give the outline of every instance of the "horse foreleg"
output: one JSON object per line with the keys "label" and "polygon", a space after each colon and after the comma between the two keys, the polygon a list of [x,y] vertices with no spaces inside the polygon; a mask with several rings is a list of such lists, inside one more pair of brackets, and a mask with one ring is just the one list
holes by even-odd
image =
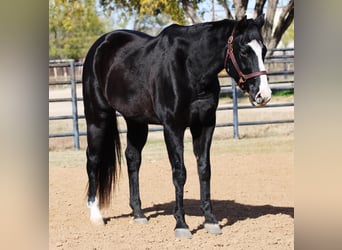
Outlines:
{"label": "horse foreleg", "polygon": [[178,238],[191,238],[192,236],[188,226],[185,221],[185,214],[183,206],[184,187],[186,180],[186,171],[184,163],[184,159],[183,155],[184,151],[183,141],[185,129],[174,130],[167,126],[164,126],[164,136],[167,148],[169,158],[172,168],[173,183],[175,187],[175,191],[176,203],[174,212],[174,216],[176,220],[175,235]]}
{"label": "horse foreleg", "polygon": [[196,157],[197,161],[199,178],[200,184],[200,189],[201,209],[204,215],[205,219],[205,228],[209,233],[216,234],[221,234],[222,232],[219,225],[217,220],[212,212],[212,207],[210,191],[211,165],[210,167],[210,149],[212,137],[215,125],[205,126],[198,125],[191,127],[191,131],[193,138],[193,145],[194,153]]}
{"label": "horse foreleg", "polygon": [[148,124],[143,124],[137,123],[126,119],[127,125],[127,147],[125,153],[127,163],[129,179],[130,201],[130,206],[133,211],[134,221],[139,224],[144,224],[149,223],[141,208],[141,202],[139,188],[139,171],[141,163],[141,152],[146,142],[148,130]]}

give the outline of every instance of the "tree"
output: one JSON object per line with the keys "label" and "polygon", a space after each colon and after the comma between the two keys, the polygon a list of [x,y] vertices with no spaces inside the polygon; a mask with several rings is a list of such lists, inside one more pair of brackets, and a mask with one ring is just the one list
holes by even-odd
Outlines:
{"label": "tree", "polygon": [[[254,10],[254,18],[262,14],[267,1],[266,21],[262,31],[264,41],[267,47],[272,48],[276,47],[280,41],[283,35],[294,20],[294,0],[290,0],[288,4],[284,7],[282,9],[277,23],[275,23],[275,17],[277,9],[278,4],[278,0],[256,0]],[[247,6],[249,1],[247,0],[234,0],[235,18],[239,20],[246,15]],[[219,0],[218,3],[222,5],[225,10],[226,10],[227,18],[231,18],[231,12],[229,7],[228,0]]]}
{"label": "tree", "polygon": [[256,1],[254,9],[254,18],[255,18],[261,15],[262,13],[263,15],[263,11],[266,1],[267,0],[256,0]]}
{"label": "tree", "polygon": [[105,32],[107,22],[101,21],[95,10],[95,0],[83,0],[79,1],[67,0],[50,0],[49,5],[49,56],[51,59],[62,58],[68,58],[79,59],[84,58],[89,48],[98,36]]}
{"label": "tree", "polygon": [[[278,22],[274,30],[274,31],[273,30],[274,18],[272,19],[271,18],[267,19],[267,14],[266,17],[266,23],[269,22],[270,24],[268,29],[267,30],[264,26],[263,35],[265,38],[266,45],[271,48],[273,48],[277,46],[283,35],[289,27],[293,21],[294,19],[294,0],[291,0],[288,4],[288,5],[283,8],[281,14],[280,14]],[[270,33],[269,30],[274,32],[271,34],[267,34],[267,32]]]}
{"label": "tree", "polygon": [[148,15],[153,16],[160,14],[168,15],[173,21],[180,24],[184,24],[189,23],[188,20],[190,20],[190,23],[197,23],[201,22],[201,18],[197,15],[198,5],[199,3],[205,0],[131,0],[99,0],[100,4],[106,12],[116,10],[121,8],[124,9],[130,13],[136,13],[140,16]]}
{"label": "tree", "polygon": [[248,3],[248,0],[234,0],[233,3],[234,1],[235,13],[235,17],[237,20],[241,20],[246,14],[247,7]]}
{"label": "tree", "polygon": [[[99,0],[105,10],[113,10],[116,8],[124,8],[132,13],[135,12],[139,18],[139,16],[156,16],[160,14],[168,15],[173,21],[181,24],[202,22],[198,12],[198,4],[205,1],[203,0],[131,0]],[[283,7],[277,23],[274,22],[278,4],[278,0],[256,0],[254,10],[254,18],[262,14],[267,2],[266,21],[262,31],[265,43],[267,47],[272,48],[277,46],[283,35],[294,20],[294,0],[290,0],[288,4],[284,7]],[[228,19],[232,19],[234,14],[236,20],[239,20],[245,16],[249,0],[216,0],[224,9]]]}
{"label": "tree", "polygon": [[218,3],[224,8],[226,15],[227,18],[229,19],[233,19],[233,16],[230,10],[228,1],[226,0],[218,0]]}

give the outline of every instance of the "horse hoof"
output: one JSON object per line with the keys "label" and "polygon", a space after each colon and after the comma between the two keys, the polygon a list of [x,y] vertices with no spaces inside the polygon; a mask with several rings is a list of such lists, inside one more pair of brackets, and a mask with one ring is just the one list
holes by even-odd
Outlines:
{"label": "horse hoof", "polygon": [[208,233],[216,235],[222,234],[222,231],[219,225],[220,224],[214,224],[206,223],[205,222],[204,227]]}
{"label": "horse hoof", "polygon": [[143,225],[148,224],[148,222],[147,218],[134,218],[134,220],[133,220],[135,224]]}
{"label": "horse hoof", "polygon": [[88,202],[88,207],[90,210],[90,221],[95,225],[103,225],[105,224],[103,218],[103,217],[99,209],[97,200],[94,201],[96,202]]}
{"label": "horse hoof", "polygon": [[184,238],[191,239],[192,237],[192,235],[189,229],[183,228],[178,228],[174,231],[175,233],[175,237],[178,238]]}
{"label": "horse hoof", "polygon": [[92,215],[90,218],[90,220],[93,225],[97,225],[102,226],[100,225],[105,225],[105,223],[102,217],[103,216],[96,216]]}

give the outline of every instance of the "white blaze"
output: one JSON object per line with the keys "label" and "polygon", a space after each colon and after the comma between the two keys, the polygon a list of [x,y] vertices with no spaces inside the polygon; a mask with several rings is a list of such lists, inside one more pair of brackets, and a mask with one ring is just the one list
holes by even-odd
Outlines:
{"label": "white blaze", "polygon": [[[269,87],[267,77],[266,75],[261,75],[260,78],[260,82],[259,91],[257,95],[255,96],[261,95],[261,96],[263,99],[268,101],[271,97],[271,93],[272,93],[271,89]],[[253,49],[253,50],[257,56],[258,59],[259,71],[261,71],[265,70],[265,67],[262,58],[262,48],[258,41],[254,40],[253,40],[247,44]]]}

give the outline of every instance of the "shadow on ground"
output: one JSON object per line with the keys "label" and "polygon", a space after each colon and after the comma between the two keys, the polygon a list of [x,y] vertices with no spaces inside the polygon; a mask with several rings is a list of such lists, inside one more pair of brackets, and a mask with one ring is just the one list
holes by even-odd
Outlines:
{"label": "shadow on ground", "polygon": [[[231,200],[212,200],[213,207],[213,211],[215,215],[219,222],[226,221],[224,224],[220,223],[222,228],[228,226],[232,225],[238,221],[242,221],[249,218],[257,218],[266,215],[271,215],[282,214],[287,215],[294,218],[294,207],[280,207],[268,205],[262,205],[258,206],[254,205],[241,204]],[[148,219],[153,218],[160,216],[168,215],[172,216],[175,203],[174,201],[160,204],[156,204],[150,207],[143,209],[144,213],[148,215]],[[200,201],[193,199],[184,199],[184,207],[186,215],[193,216],[203,216],[203,215],[200,209]],[[108,217],[104,219],[106,224],[110,221],[117,218],[130,217],[133,215],[131,214],[123,214],[118,216]],[[204,223],[197,228],[192,230],[193,235],[199,230],[204,228]]]}

